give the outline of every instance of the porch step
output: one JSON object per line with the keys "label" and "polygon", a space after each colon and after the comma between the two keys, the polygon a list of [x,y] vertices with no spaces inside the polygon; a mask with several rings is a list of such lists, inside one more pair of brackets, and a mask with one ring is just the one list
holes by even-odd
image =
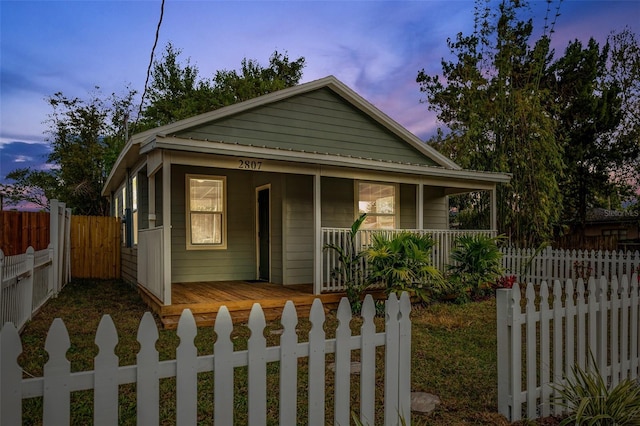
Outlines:
{"label": "porch step", "polygon": [[[219,308],[214,311],[193,312],[194,318],[198,327],[209,327],[214,325]],[[247,323],[252,309],[229,309],[233,324]],[[177,328],[182,310],[179,314],[165,314],[160,317],[164,329],[175,329]],[[267,307],[261,304],[266,321],[271,321],[278,320],[281,316],[284,306],[276,307]],[[308,318],[312,304],[310,303],[295,303],[298,318]],[[337,307],[337,303],[323,303],[325,312],[329,310]]]}

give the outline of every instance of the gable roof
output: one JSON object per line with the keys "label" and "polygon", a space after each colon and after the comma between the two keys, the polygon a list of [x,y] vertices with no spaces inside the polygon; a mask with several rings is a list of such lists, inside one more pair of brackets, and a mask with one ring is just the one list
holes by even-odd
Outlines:
{"label": "gable roof", "polygon": [[[103,190],[104,196],[116,189],[124,177],[127,169],[133,167],[139,160],[139,155],[160,147],[171,149],[171,140],[182,139],[176,145],[176,149],[189,150],[189,140],[194,140],[193,147],[194,152],[215,152],[202,150],[203,142],[212,146],[224,143],[253,150],[255,146],[247,135],[252,130],[245,128],[238,143],[238,136],[234,134],[233,142],[228,137],[229,123],[238,122],[252,114],[255,115],[268,108],[273,111],[276,104],[281,106],[303,98],[312,96],[338,99],[344,107],[343,114],[351,112],[357,114],[358,123],[365,127],[364,133],[373,134],[374,127],[385,139],[380,144],[393,143],[383,148],[375,155],[369,155],[371,150],[367,145],[370,141],[364,136],[356,134],[360,129],[354,131],[353,139],[361,138],[360,152],[368,153],[366,157],[358,156],[358,151],[348,151],[353,140],[343,142],[318,138],[314,147],[300,146],[300,141],[308,137],[308,129],[297,130],[304,132],[296,138],[272,140],[255,135],[255,140],[259,140],[261,148],[318,155],[320,162],[327,161],[328,157],[358,158],[362,160],[374,160],[402,164],[428,166],[455,171],[462,170],[458,165],[428,145],[333,76],[328,77],[282,90],[142,132],[132,136],[117,159]],[[325,150],[323,145],[329,142],[334,144],[332,151]],[[278,124],[266,123],[274,129],[279,129]],[[307,124],[315,124],[309,119]],[[316,134],[322,133],[316,128]],[[310,117],[315,117],[311,112]]]}

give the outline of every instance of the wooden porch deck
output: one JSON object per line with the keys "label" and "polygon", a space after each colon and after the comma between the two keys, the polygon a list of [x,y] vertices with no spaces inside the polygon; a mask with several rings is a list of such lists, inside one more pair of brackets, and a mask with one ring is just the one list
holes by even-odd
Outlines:
{"label": "wooden porch deck", "polygon": [[138,286],[142,298],[160,318],[164,328],[171,329],[176,328],[181,314],[184,309],[191,309],[198,326],[213,326],[215,318],[221,306],[226,306],[229,310],[234,323],[247,322],[253,303],[259,303],[262,307],[267,320],[273,320],[279,318],[287,300],[293,301],[296,307],[299,318],[308,317],[311,306],[315,298],[320,298],[325,307],[338,304],[344,293],[334,293],[318,295],[313,295],[311,284],[285,286],[278,284],[262,282],[236,281],[217,282],[172,283],[172,304],[165,306],[152,294],[142,286]]}

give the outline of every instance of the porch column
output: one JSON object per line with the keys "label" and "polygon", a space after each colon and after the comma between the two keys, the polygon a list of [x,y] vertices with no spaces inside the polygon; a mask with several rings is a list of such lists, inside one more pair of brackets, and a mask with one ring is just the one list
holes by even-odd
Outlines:
{"label": "porch column", "polygon": [[163,234],[163,252],[164,256],[163,261],[163,283],[164,305],[171,305],[171,167],[170,154],[165,152],[163,155],[162,175],[163,185],[162,189],[163,193],[162,202]]}
{"label": "porch column", "polygon": [[424,227],[424,184],[420,182],[417,186],[416,203],[417,204],[416,209],[416,229],[423,229]]}
{"label": "porch column", "polygon": [[317,171],[313,178],[313,201],[314,213],[313,217],[314,229],[314,273],[313,292],[315,296],[321,293],[322,285],[322,256],[323,252],[322,247],[321,211],[321,176],[319,171]]}
{"label": "porch column", "polygon": [[490,221],[491,229],[493,230],[497,230],[497,197],[496,186],[494,185],[492,189],[489,191],[490,197],[490,217],[491,223]]}

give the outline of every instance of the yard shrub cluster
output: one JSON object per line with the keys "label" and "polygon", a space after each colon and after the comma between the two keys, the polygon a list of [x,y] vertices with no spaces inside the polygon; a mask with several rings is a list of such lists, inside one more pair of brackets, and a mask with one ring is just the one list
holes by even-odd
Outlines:
{"label": "yard shrub cluster", "polygon": [[424,303],[444,299],[466,302],[483,298],[492,294],[496,288],[512,287],[515,278],[504,279],[501,264],[502,254],[497,246],[504,237],[490,237],[482,235],[460,236],[455,241],[445,276],[432,264],[432,251],[435,243],[430,235],[422,235],[410,232],[402,232],[390,235],[383,232],[373,234],[371,245],[367,248],[360,247],[358,234],[366,218],[366,213],[360,216],[352,225],[344,245],[334,244],[325,244],[325,250],[332,250],[337,257],[338,265],[332,270],[332,277],[343,284],[354,312],[359,312],[365,290],[374,286],[382,286],[386,294],[407,291],[415,298]]}

